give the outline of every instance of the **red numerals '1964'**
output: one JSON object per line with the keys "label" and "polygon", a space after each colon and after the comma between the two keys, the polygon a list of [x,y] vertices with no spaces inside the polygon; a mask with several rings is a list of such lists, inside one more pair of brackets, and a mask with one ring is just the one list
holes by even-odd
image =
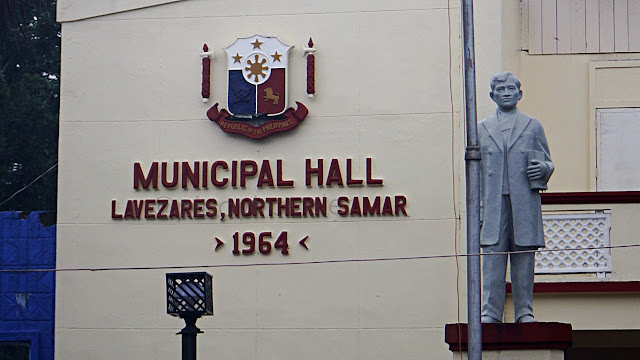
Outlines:
{"label": "red numerals '1964'", "polygon": [[[288,235],[287,231],[282,231],[274,243],[272,244],[270,240],[272,237],[272,232],[261,232],[257,237],[257,245],[256,242],[256,235],[252,232],[245,232],[241,234],[238,232],[233,233],[234,247],[232,253],[235,255],[244,255],[253,254],[257,248],[261,254],[269,254],[273,248],[280,251],[283,255],[289,255],[288,246]],[[240,241],[245,247],[240,250]]]}

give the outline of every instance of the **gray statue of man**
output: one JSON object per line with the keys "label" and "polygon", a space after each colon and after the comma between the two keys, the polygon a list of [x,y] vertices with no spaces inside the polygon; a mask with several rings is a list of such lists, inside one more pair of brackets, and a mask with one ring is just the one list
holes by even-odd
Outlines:
{"label": "gray statue of man", "polygon": [[[516,105],[522,97],[519,80],[511,72],[502,72],[493,76],[490,82],[491,89],[490,96],[497,105],[496,113],[479,123],[478,132],[482,155],[481,168],[481,229],[480,242],[483,252],[483,290],[482,323],[502,323],[505,298],[505,284],[507,255],[489,255],[498,252],[534,250],[545,246],[541,211],[540,190],[547,190],[546,184],[554,170],[545,134],[540,121],[519,111]],[[535,252],[510,254],[512,290],[516,322],[535,322],[532,306]]]}

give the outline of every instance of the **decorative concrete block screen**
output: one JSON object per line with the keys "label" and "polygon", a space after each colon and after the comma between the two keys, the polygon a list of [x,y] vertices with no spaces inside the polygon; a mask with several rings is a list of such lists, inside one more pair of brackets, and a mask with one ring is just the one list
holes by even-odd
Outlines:
{"label": "decorative concrete block screen", "polygon": [[580,213],[578,214],[555,214],[543,215],[546,249],[559,251],[540,251],[536,253],[536,274],[567,273],[603,273],[612,271],[610,249],[604,248],[610,246],[610,213]]}
{"label": "decorative concrete block screen", "polygon": [[29,213],[9,212],[0,212],[0,269],[4,271],[0,272],[0,359],[22,359],[21,354],[29,354],[29,360],[52,360],[54,356],[54,315],[55,273],[51,271],[20,271],[27,269],[55,269],[56,238],[55,213],[33,212]]}

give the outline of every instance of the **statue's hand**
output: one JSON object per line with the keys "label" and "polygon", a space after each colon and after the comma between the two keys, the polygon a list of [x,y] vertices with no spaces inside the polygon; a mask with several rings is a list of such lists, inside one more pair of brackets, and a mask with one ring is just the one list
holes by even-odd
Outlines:
{"label": "statue's hand", "polygon": [[527,167],[527,175],[529,179],[531,181],[543,179],[546,174],[548,170],[548,166],[544,163],[538,160],[531,160],[531,165]]}

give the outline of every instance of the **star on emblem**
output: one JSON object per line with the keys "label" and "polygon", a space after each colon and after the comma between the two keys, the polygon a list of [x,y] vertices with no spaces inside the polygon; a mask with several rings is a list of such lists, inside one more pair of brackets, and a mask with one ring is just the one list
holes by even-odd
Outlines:
{"label": "star on emblem", "polygon": [[236,55],[232,57],[234,59],[234,63],[239,63],[242,61],[240,61],[242,57],[242,56],[238,54],[240,53],[236,53]]}
{"label": "star on emblem", "polygon": [[276,61],[280,62],[280,58],[282,55],[283,54],[278,54],[277,50],[275,53],[276,54],[270,55],[273,59],[274,63]]}
{"label": "star on emblem", "polygon": [[264,42],[260,42],[257,38],[255,41],[256,42],[250,43],[253,45],[253,49],[260,49],[260,47],[263,43]]}

